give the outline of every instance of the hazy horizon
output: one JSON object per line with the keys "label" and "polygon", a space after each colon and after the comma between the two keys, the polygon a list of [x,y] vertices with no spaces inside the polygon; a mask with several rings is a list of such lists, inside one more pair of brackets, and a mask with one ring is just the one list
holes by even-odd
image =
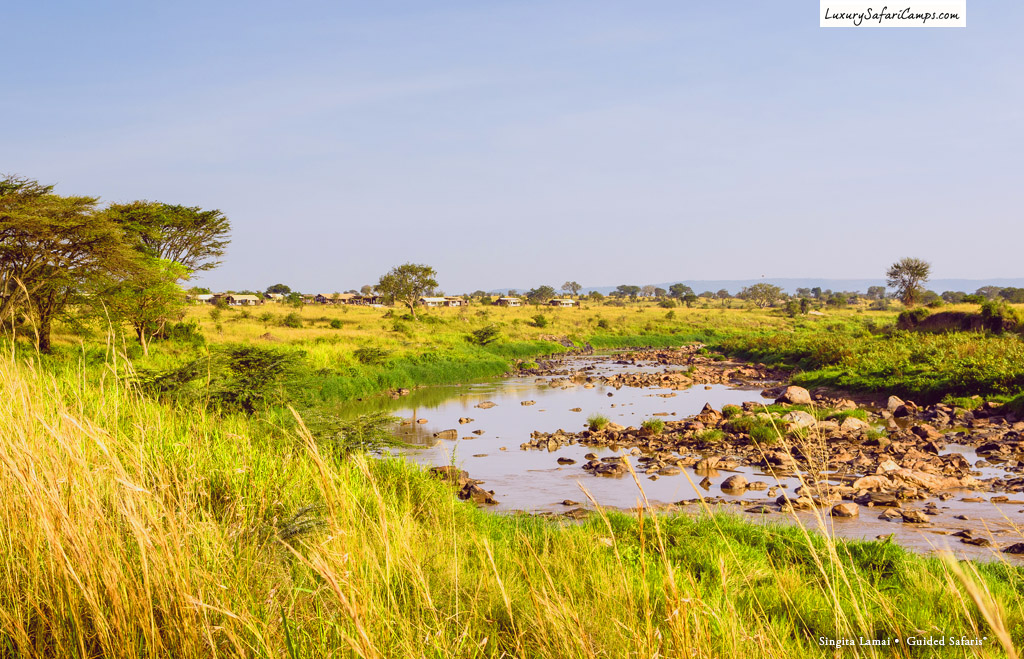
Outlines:
{"label": "hazy horizon", "polygon": [[7,127],[0,169],[56,185],[58,193],[98,195],[106,202],[148,199],[220,209],[233,221],[233,239],[222,267],[192,282],[215,289],[265,288],[280,281],[299,290],[360,288],[403,261],[428,263],[437,269],[442,290],[491,290],[508,282],[528,287],[574,280],[597,287],[672,281],[800,278],[881,279],[888,265],[907,255],[931,261],[933,280],[1019,278],[1021,229],[1024,83],[1015,70],[1024,53],[1018,30],[1024,7],[1006,3],[971,4],[970,26],[963,29],[820,29],[817,5],[746,2],[695,6],[656,0],[638,7],[606,2],[432,3],[179,3],[156,6],[125,2],[20,4],[6,8],[3,53],[12,65],[0,104]]}

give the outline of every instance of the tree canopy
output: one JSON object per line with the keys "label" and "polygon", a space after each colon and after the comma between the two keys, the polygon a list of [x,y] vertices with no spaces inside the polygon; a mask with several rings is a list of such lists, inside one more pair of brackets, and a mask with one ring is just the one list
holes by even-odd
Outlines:
{"label": "tree canopy", "polygon": [[407,263],[393,268],[386,274],[382,276],[376,286],[378,293],[392,301],[403,304],[408,307],[412,316],[416,317],[416,305],[419,299],[438,286],[436,279],[436,271],[430,265]]}
{"label": "tree canopy", "polygon": [[888,286],[894,288],[897,297],[908,307],[914,306],[924,292],[923,285],[927,280],[930,273],[930,264],[921,259],[906,257],[893,264],[886,273]]}
{"label": "tree canopy", "polygon": [[3,297],[0,307],[0,319],[7,320],[16,308],[22,308],[33,321],[39,349],[47,353],[51,347],[50,337],[52,320],[75,298],[95,289],[97,280],[111,273],[128,272],[135,261],[134,254],[125,240],[123,229],[96,210],[97,198],[81,196],[63,197],[52,193],[52,187],[17,177],[6,177],[0,185],[0,275]]}
{"label": "tree canopy", "polygon": [[179,263],[190,272],[207,271],[217,266],[229,242],[230,223],[221,211],[142,200],[108,206],[106,213],[112,220],[123,227],[130,240],[135,241],[137,248],[152,257]]}

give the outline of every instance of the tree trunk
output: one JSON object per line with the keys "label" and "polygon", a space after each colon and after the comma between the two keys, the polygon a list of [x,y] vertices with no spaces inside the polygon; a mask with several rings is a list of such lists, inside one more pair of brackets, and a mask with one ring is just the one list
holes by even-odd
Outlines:
{"label": "tree trunk", "polygon": [[38,328],[38,342],[37,346],[40,352],[49,353],[52,351],[51,338],[51,319],[49,315],[40,316]]}
{"label": "tree trunk", "polygon": [[415,302],[412,303],[406,302],[407,306],[409,307],[412,318],[414,320],[416,319],[415,304]]}

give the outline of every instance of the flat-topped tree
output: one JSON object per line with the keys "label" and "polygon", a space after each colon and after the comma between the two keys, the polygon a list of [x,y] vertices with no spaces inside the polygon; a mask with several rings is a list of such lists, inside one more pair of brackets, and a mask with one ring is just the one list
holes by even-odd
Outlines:
{"label": "flat-topped tree", "polygon": [[129,238],[139,250],[154,258],[168,260],[184,266],[189,273],[213,269],[218,265],[229,242],[230,222],[221,211],[146,201],[135,201],[130,203],[112,204],[105,211],[109,218],[123,227]]}
{"label": "flat-topped tree", "polygon": [[430,265],[407,263],[393,268],[386,274],[382,276],[376,286],[377,292],[391,301],[407,306],[413,318],[416,318],[416,305],[419,299],[438,286],[436,279],[436,272]]}
{"label": "flat-topped tree", "polygon": [[92,197],[65,197],[52,193],[52,188],[21,178],[8,176],[0,181],[0,286],[3,296],[0,306],[0,319],[6,320],[15,309],[21,308],[33,320],[39,351],[50,352],[51,322],[72,303],[84,299],[83,294],[95,290],[98,282],[109,276],[130,273],[139,255],[127,245],[121,227],[96,211],[97,199]]}

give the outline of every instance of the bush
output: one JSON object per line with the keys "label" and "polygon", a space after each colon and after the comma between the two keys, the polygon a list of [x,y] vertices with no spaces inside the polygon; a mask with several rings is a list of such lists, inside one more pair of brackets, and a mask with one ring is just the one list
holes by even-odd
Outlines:
{"label": "bush", "polygon": [[199,346],[205,345],[206,340],[197,321],[193,320],[192,321],[176,323],[167,323],[164,327],[159,338],[178,343]]}
{"label": "bush", "polygon": [[587,418],[587,426],[592,431],[598,431],[607,427],[610,422],[608,418],[598,414],[594,414]]}
{"label": "bush", "polygon": [[597,327],[600,329],[606,330],[610,328],[610,325],[607,319],[602,318],[597,321]]}
{"label": "bush", "polygon": [[500,332],[496,326],[489,325],[472,332],[468,338],[471,343],[480,346],[485,346],[491,344],[499,338]]}
{"label": "bush", "polygon": [[384,362],[390,354],[390,351],[375,347],[364,347],[356,350],[353,355],[360,363],[368,365],[378,365]]}
{"label": "bush", "polygon": [[659,435],[664,431],[665,427],[664,421],[658,418],[652,418],[642,421],[641,428],[653,435]]}
{"label": "bush", "polygon": [[674,320],[676,317],[675,311],[670,311],[666,313],[665,318],[667,320]]}
{"label": "bush", "polygon": [[542,314],[537,314],[532,317],[532,326],[539,328],[546,328],[549,324],[549,319]]}
{"label": "bush", "polygon": [[297,312],[291,312],[282,318],[281,323],[284,327],[295,328],[299,328],[303,327],[302,317]]}
{"label": "bush", "polygon": [[330,321],[329,326],[332,329],[342,329],[343,325],[343,323],[338,319],[334,319]]}
{"label": "bush", "polygon": [[989,331],[997,334],[1007,330],[1012,330],[1020,324],[1020,319],[1016,311],[1012,308],[1004,301],[987,301],[981,304],[980,313],[985,329]]}
{"label": "bush", "polygon": [[898,315],[896,324],[898,329],[905,330],[913,329],[922,321],[930,315],[930,310],[921,307],[909,310],[905,310]]}
{"label": "bush", "polygon": [[666,299],[659,302],[659,306],[662,308],[671,309],[676,307],[678,305],[674,300]]}

